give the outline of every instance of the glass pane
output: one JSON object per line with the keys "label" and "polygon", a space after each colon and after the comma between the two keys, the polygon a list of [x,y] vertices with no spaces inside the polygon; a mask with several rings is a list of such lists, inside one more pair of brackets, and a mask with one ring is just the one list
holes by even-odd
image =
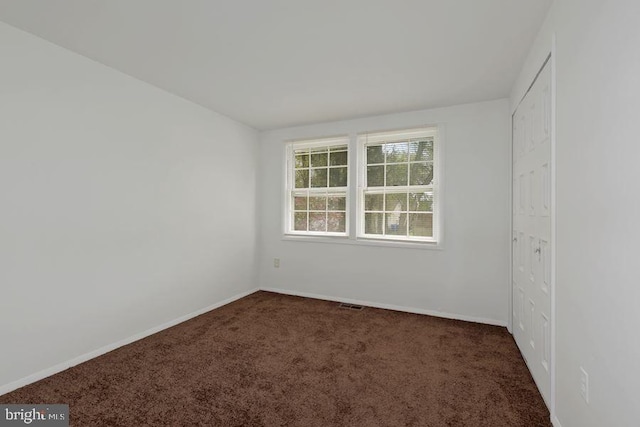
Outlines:
{"label": "glass pane", "polygon": [[307,210],[307,197],[305,196],[295,196],[294,199],[294,209],[297,210]]}
{"label": "glass pane", "polygon": [[386,186],[406,186],[408,178],[407,173],[408,169],[407,164],[399,164],[395,165],[386,165]]}
{"label": "glass pane", "polygon": [[400,142],[398,143],[391,143],[385,144],[386,160],[387,163],[400,162],[408,162],[408,142]]}
{"label": "glass pane", "polygon": [[385,214],[379,213],[365,213],[365,234],[372,234],[383,235],[383,215]]}
{"label": "glass pane", "polygon": [[386,213],[386,234],[391,235],[407,235],[407,213],[397,213]]}
{"label": "glass pane", "polygon": [[347,187],[347,167],[341,168],[333,168],[329,169],[329,187]]}
{"label": "glass pane", "polygon": [[428,140],[418,141],[410,143],[410,161],[429,161],[433,160],[433,138]]}
{"label": "glass pane", "polygon": [[299,231],[307,231],[307,212],[295,212],[294,217],[294,230]]}
{"label": "glass pane", "polygon": [[409,236],[433,237],[433,215],[430,213],[409,213]]}
{"label": "glass pane", "polygon": [[433,195],[429,193],[410,193],[409,198],[409,211],[423,211],[432,212]]}
{"label": "glass pane", "polygon": [[308,188],[309,184],[309,170],[296,170],[295,173],[295,188]]}
{"label": "glass pane", "polygon": [[371,164],[384,163],[384,153],[381,145],[375,146],[367,146],[367,164]]}
{"label": "glass pane", "polygon": [[311,187],[327,187],[327,169],[312,169],[310,172],[310,177]]}
{"label": "glass pane", "polygon": [[397,212],[402,211],[407,211],[407,193],[392,193],[390,194],[386,194],[386,211],[393,211]]}
{"label": "glass pane", "polygon": [[309,213],[309,231],[322,231],[322,232],[326,231],[326,213],[322,212],[323,213]]}
{"label": "glass pane", "polygon": [[368,166],[367,169],[367,186],[369,187],[384,186],[384,166]]}
{"label": "glass pane", "polygon": [[346,145],[340,145],[336,146],[333,146],[329,147],[329,151],[331,152],[340,151],[346,151],[348,150],[348,146]]}
{"label": "glass pane", "polygon": [[328,224],[327,231],[332,232],[346,232],[346,216],[344,212],[329,212],[328,215]]}
{"label": "glass pane", "polygon": [[327,166],[328,153],[312,153],[311,156],[311,165],[312,167],[316,167]]}
{"label": "glass pane", "polygon": [[410,185],[431,185],[433,178],[433,163],[412,163],[410,173]]}
{"label": "glass pane", "polygon": [[365,194],[365,211],[384,211],[384,194]]}
{"label": "glass pane", "polygon": [[296,155],[295,158],[295,168],[305,168],[309,166],[309,155],[305,154],[303,155]]}
{"label": "glass pane", "polygon": [[334,152],[330,153],[330,165],[333,166],[346,166],[347,164],[348,157],[347,156],[347,151],[344,151],[340,152]]}
{"label": "glass pane", "polygon": [[342,196],[330,196],[328,199],[328,210],[333,211],[339,210],[342,211],[346,210],[346,197]]}
{"label": "glass pane", "polygon": [[326,209],[326,196],[310,196],[309,199],[309,210],[318,210],[325,211]]}

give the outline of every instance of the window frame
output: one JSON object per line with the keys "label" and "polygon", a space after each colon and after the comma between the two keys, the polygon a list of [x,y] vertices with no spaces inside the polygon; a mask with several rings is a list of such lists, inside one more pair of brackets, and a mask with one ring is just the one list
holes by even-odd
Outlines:
{"label": "window frame", "polygon": [[[315,240],[320,238],[337,239],[349,238],[351,234],[350,228],[351,206],[351,185],[352,151],[350,137],[346,136],[340,136],[300,140],[286,141],[285,152],[285,193],[283,226],[285,237],[298,238],[311,238]],[[347,154],[347,162],[345,166],[347,170],[347,185],[343,187],[311,187],[295,190],[295,175],[294,152],[299,149],[328,148],[345,145]],[[305,191],[308,197],[315,193],[329,196],[332,192],[345,197],[345,232],[339,232],[299,230],[294,229],[294,217],[295,207],[293,201],[294,193]],[[328,160],[327,171],[332,168]],[[307,208],[307,213],[311,211]]]}
{"label": "window frame", "polygon": [[[442,176],[441,138],[441,126],[426,126],[424,127],[391,131],[371,132],[357,134],[357,174],[358,179],[356,215],[356,239],[362,241],[371,241],[389,244],[415,245],[441,248],[442,242]],[[406,141],[413,139],[426,137],[433,138],[433,177],[431,185],[411,186],[409,182],[404,186],[393,186],[367,187],[367,146]],[[407,193],[414,192],[429,191],[432,195],[432,237],[399,235],[381,235],[365,233],[365,194],[386,193]],[[407,206],[407,216],[411,212]],[[406,163],[410,166],[410,158]],[[384,210],[383,217],[387,214]]]}
{"label": "window frame", "polygon": [[[280,216],[283,241],[331,244],[341,244],[388,248],[398,248],[441,251],[445,249],[445,220],[444,215],[445,203],[445,151],[446,127],[444,123],[437,122],[392,130],[361,131],[357,129],[350,130],[348,134],[341,134],[337,136],[301,138],[283,140],[281,155],[284,161],[281,171],[282,181],[282,196],[280,204],[282,210]],[[433,238],[428,241],[418,240],[399,239],[395,236],[386,238],[364,236],[360,232],[360,227],[364,227],[364,200],[362,187],[366,165],[366,153],[362,141],[363,136],[372,137],[383,134],[397,134],[421,131],[426,129],[437,132],[434,142],[434,163],[433,190],[434,194],[433,219]],[[330,144],[347,146],[348,157],[347,164],[347,185],[345,195],[346,213],[345,233],[329,234],[322,232],[289,232],[293,224],[291,186],[293,182],[293,169],[291,163],[293,159],[292,147],[296,145],[301,146],[306,143],[309,147]]]}

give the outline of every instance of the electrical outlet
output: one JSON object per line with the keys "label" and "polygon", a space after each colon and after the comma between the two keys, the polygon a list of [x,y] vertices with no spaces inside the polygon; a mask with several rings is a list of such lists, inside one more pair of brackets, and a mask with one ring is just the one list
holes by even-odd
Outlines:
{"label": "electrical outlet", "polygon": [[278,258],[274,258],[273,262],[274,268],[279,268],[280,266],[280,259]]}
{"label": "electrical outlet", "polygon": [[589,378],[588,374],[584,369],[583,367],[580,367],[580,394],[588,405],[589,402]]}

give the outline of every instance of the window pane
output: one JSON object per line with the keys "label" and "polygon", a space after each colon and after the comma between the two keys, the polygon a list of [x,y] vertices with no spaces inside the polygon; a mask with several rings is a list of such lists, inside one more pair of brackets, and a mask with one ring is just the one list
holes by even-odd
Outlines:
{"label": "window pane", "polygon": [[431,185],[433,178],[433,163],[412,163],[410,173],[410,185]]}
{"label": "window pane", "polygon": [[367,186],[369,187],[384,186],[384,166],[368,166],[367,169]]}
{"label": "window pane", "polygon": [[386,165],[386,186],[406,186],[408,177],[407,174],[407,164],[400,164],[396,165]]}
{"label": "window pane", "polygon": [[307,212],[295,212],[294,217],[294,230],[299,231],[307,231]]}
{"label": "window pane", "polygon": [[328,215],[328,227],[327,231],[332,232],[346,232],[346,216],[344,212],[329,212]]}
{"label": "window pane", "polygon": [[313,213],[312,211],[309,215],[309,231],[326,231],[326,212],[318,213]]}
{"label": "window pane", "polygon": [[365,194],[365,211],[384,211],[384,194]]}
{"label": "window pane", "polygon": [[384,154],[381,144],[376,146],[367,146],[367,164],[371,164],[384,163]]}
{"label": "window pane", "polygon": [[409,129],[402,131],[376,133],[368,137],[364,135],[358,137],[358,147],[364,151],[365,159],[350,159],[358,162],[360,167],[366,167],[363,188],[359,189],[361,200],[357,207],[360,211],[356,216],[365,223],[358,227],[358,236],[361,232],[368,237],[385,236],[392,240],[417,241],[432,241],[433,232],[433,216],[436,210],[435,190],[431,188],[436,172],[435,146],[438,142],[435,127],[426,127],[422,129]]}
{"label": "window pane", "polygon": [[333,211],[339,210],[341,211],[345,211],[346,209],[346,197],[340,196],[330,196],[328,199],[328,210]]}
{"label": "window pane", "polygon": [[433,139],[429,140],[425,140],[410,143],[410,161],[429,161],[433,160]]}
{"label": "window pane", "polygon": [[339,168],[332,168],[328,170],[330,175],[329,180],[329,187],[347,187],[347,167],[341,167]]}
{"label": "window pane", "polygon": [[433,237],[433,215],[430,213],[409,213],[409,236]]}
{"label": "window pane", "polygon": [[386,213],[386,234],[391,235],[407,235],[407,213],[397,213]]}
{"label": "window pane", "polygon": [[320,235],[328,233],[345,233],[349,219],[347,211],[347,191],[343,191],[349,186],[348,178],[349,166],[349,146],[347,138],[335,139],[327,139],[326,144],[322,140],[293,142],[286,147],[290,157],[286,161],[290,181],[288,185],[288,202],[286,206],[289,228],[286,232],[291,232]]}
{"label": "window pane", "polygon": [[347,151],[343,151],[341,152],[334,152],[330,153],[330,165],[333,166],[346,166],[348,157],[347,156]]}
{"label": "window pane", "polygon": [[309,210],[318,210],[325,211],[326,209],[326,196],[310,196],[309,199]]}
{"label": "window pane", "polygon": [[294,199],[294,209],[297,210],[307,210],[307,197],[305,196],[295,196]]}
{"label": "window pane", "polygon": [[305,168],[309,166],[309,155],[305,154],[303,155],[296,155],[295,158],[295,168]]}
{"label": "window pane", "polygon": [[408,142],[401,142],[399,143],[391,143],[385,144],[386,160],[387,163],[400,162],[408,162]]}
{"label": "window pane", "polygon": [[372,234],[383,235],[383,215],[385,214],[379,213],[365,213],[365,234]]}
{"label": "window pane", "polygon": [[327,166],[328,153],[312,153],[311,156],[311,165],[312,167],[316,167]]}
{"label": "window pane", "polygon": [[410,193],[409,198],[409,211],[425,211],[432,212],[433,195],[429,193]]}
{"label": "window pane", "polygon": [[390,194],[386,194],[386,211],[407,211],[407,193],[392,193]]}
{"label": "window pane", "polygon": [[309,186],[309,170],[296,170],[295,173],[295,188],[308,188]]}
{"label": "window pane", "polygon": [[327,169],[312,169],[310,172],[310,177],[311,187],[327,187]]}

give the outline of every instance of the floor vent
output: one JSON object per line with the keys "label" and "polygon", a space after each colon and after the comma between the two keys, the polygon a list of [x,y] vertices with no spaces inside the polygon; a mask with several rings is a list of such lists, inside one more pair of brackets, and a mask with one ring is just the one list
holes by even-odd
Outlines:
{"label": "floor vent", "polygon": [[360,305],[345,303],[340,303],[339,306],[341,308],[349,309],[354,310],[362,310],[364,307]]}

